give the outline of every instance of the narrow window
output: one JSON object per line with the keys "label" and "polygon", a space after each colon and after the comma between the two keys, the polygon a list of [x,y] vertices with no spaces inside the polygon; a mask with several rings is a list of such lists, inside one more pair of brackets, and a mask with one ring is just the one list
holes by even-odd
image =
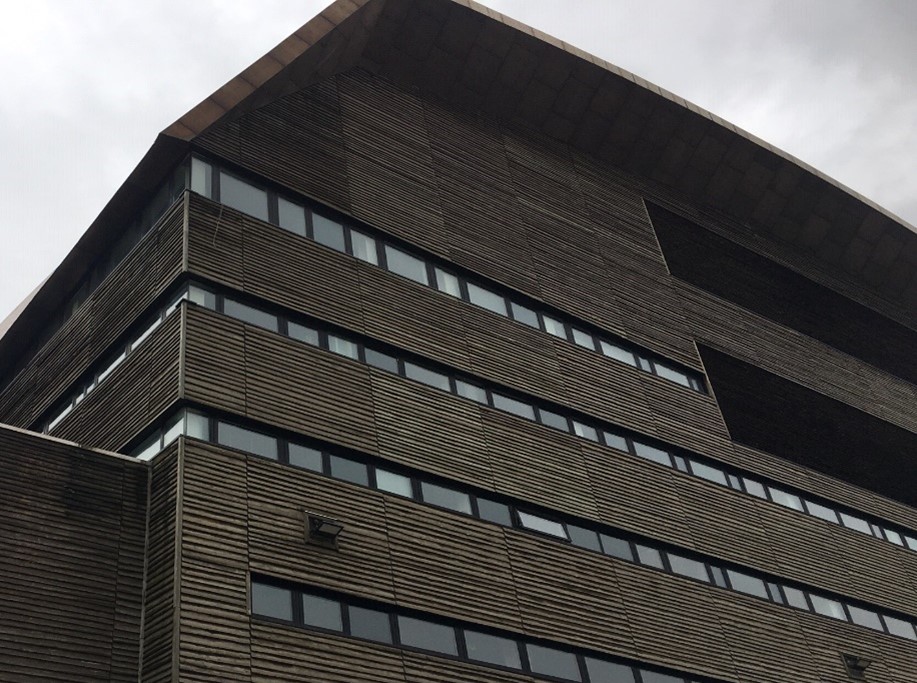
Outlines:
{"label": "narrow window", "polygon": [[435,267],[436,288],[449,295],[457,298],[461,298],[461,293],[460,284],[458,278],[453,274],[443,270]]}
{"label": "narrow window", "polygon": [[220,421],[217,428],[217,442],[222,445],[241,450],[263,457],[275,460],[278,458],[278,444],[276,439],[257,432]]}
{"label": "narrow window", "polygon": [[303,617],[305,625],[341,632],[343,629],[341,604],[337,601],[317,596],[305,594],[302,596],[303,608]]}
{"label": "narrow window", "polygon": [[671,467],[672,463],[670,454],[666,451],[635,440],[634,445],[636,455],[651,461]]}
{"label": "narrow window", "polygon": [[330,459],[331,476],[335,478],[339,479],[363,486],[368,486],[368,474],[366,465],[356,461],[338,456],[332,455]]}
{"label": "narrow window", "polygon": [[429,386],[445,391],[450,391],[449,378],[445,375],[422,367],[409,362],[404,362],[405,376],[410,379],[421,382]]}
{"label": "narrow window", "polygon": [[353,255],[357,258],[373,265],[378,265],[378,253],[375,239],[358,231],[351,229],[350,233],[353,251]]}
{"label": "narrow window", "polygon": [[726,570],[733,589],[737,591],[765,599],[770,599],[765,585],[761,579],[739,572],[729,569]]}
{"label": "narrow window", "polygon": [[321,451],[290,442],[288,446],[289,462],[291,465],[316,472],[322,472],[323,468]]}
{"label": "narrow window", "polygon": [[288,231],[303,237],[306,237],[306,223],[304,207],[289,201],[282,197],[278,197],[278,223],[280,227]]}
{"label": "narrow window", "polygon": [[325,217],[316,213],[312,213],[313,233],[313,237],[316,242],[329,247],[340,252],[346,252],[344,229],[342,225],[338,222]]}
{"label": "narrow window", "polygon": [[205,441],[209,441],[209,419],[203,415],[192,411],[186,411],[186,425],[185,434],[190,437]]}
{"label": "narrow window", "polygon": [[199,194],[208,198],[212,198],[212,175],[213,171],[211,165],[196,157],[192,157],[191,166],[191,190]]}
{"label": "narrow window", "polygon": [[265,312],[261,310],[227,298],[224,301],[223,312],[227,315],[241,321],[276,332],[278,331],[278,320],[276,316]]}
{"label": "narrow window", "polygon": [[421,260],[402,251],[390,245],[385,245],[385,250],[387,266],[390,271],[424,285],[429,285],[428,280],[426,264]]}
{"label": "narrow window", "polygon": [[356,606],[349,606],[350,635],[359,638],[363,638],[377,642],[388,644],[393,643],[389,614],[379,611]]}
{"label": "narrow window", "polygon": [[375,471],[377,488],[384,491],[409,498],[413,497],[412,483],[409,477],[377,468]]}
{"label": "narrow window", "polygon": [[252,614],[269,617],[292,622],[292,593],[289,589],[280,588],[260,583],[252,582]]}
{"label": "narrow window", "polygon": [[410,647],[415,647],[431,651],[454,656],[458,654],[454,628],[410,617],[399,615],[398,620],[400,639],[401,644]]}
{"label": "narrow window", "polygon": [[319,334],[317,330],[290,321],[287,324],[287,330],[288,336],[299,341],[315,346],[319,346]]}
{"label": "narrow window", "polygon": [[533,421],[535,417],[533,406],[523,402],[496,393],[492,393],[494,407],[496,408]]}
{"label": "narrow window", "polygon": [[516,669],[521,669],[521,663],[518,645],[516,641],[506,638],[469,630],[465,630],[464,634],[467,654],[469,659],[473,660]]}
{"label": "narrow window", "polygon": [[427,482],[422,482],[421,487],[424,501],[431,504],[448,509],[467,514],[471,514],[471,507],[470,498],[468,494],[437,485]]}
{"label": "narrow window", "polygon": [[680,575],[709,583],[710,579],[707,570],[706,565],[702,562],[670,553],[668,555],[670,566],[673,572]]}
{"label": "narrow window", "polygon": [[517,321],[534,328],[539,329],[540,327],[537,313],[531,309],[514,302],[510,302],[512,317]]}
{"label": "narrow window", "polygon": [[268,221],[268,205],[266,192],[228,174],[221,171],[220,176],[220,202],[232,208],[264,221]]}
{"label": "narrow window", "polygon": [[533,673],[550,676],[554,676],[565,680],[578,681],[582,680],[576,657],[572,653],[529,643],[526,646],[530,667]]}
{"label": "narrow window", "polygon": [[519,511],[517,512],[521,527],[523,528],[566,540],[567,536],[563,524],[527,512]]}
{"label": "narrow window", "polygon": [[585,661],[590,683],[635,683],[634,673],[631,668],[626,666],[586,656]]}
{"label": "narrow window", "polygon": [[506,301],[502,296],[481,287],[468,281],[467,286],[469,297],[471,303],[506,317],[507,313]]}
{"label": "narrow window", "polygon": [[398,374],[398,360],[393,356],[368,348],[367,347],[364,351],[367,364],[385,371]]}
{"label": "narrow window", "polygon": [[510,510],[507,505],[479,497],[477,500],[477,505],[480,518],[489,521],[505,526],[512,526],[512,522]]}
{"label": "narrow window", "polygon": [[606,356],[636,367],[637,364],[633,353],[630,351],[604,340],[600,340],[600,345],[602,353]]}

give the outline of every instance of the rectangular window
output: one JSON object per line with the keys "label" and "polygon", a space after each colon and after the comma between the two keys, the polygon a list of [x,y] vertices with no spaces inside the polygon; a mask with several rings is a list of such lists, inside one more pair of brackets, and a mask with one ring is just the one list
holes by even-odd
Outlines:
{"label": "rectangular window", "polygon": [[376,468],[375,472],[376,478],[376,485],[378,489],[401,496],[412,498],[413,494],[411,479],[403,475]]}
{"label": "rectangular window", "polygon": [[105,368],[98,373],[96,382],[101,383],[122,363],[126,356],[126,351],[121,351]]}
{"label": "rectangular window", "polygon": [[677,574],[709,583],[710,579],[707,570],[706,565],[702,562],[670,553],[667,554],[672,571]]}
{"label": "rectangular window", "polygon": [[388,644],[393,642],[389,615],[383,612],[356,606],[349,606],[350,634],[355,637],[368,639],[377,642]]}
{"label": "rectangular window", "polygon": [[596,442],[599,440],[597,432],[595,428],[574,420],[572,422],[574,433],[578,436]]}
{"label": "rectangular window", "polygon": [[512,526],[511,514],[507,505],[479,497],[477,500],[477,505],[480,518],[489,521],[505,526]]}
{"label": "rectangular window", "polygon": [[567,340],[567,335],[565,325],[556,319],[542,313],[542,318],[546,332],[554,336]]}
{"label": "rectangular window", "polygon": [[550,676],[573,681],[582,681],[576,656],[571,653],[527,642],[526,646],[530,667],[533,673]]}
{"label": "rectangular window", "polygon": [[398,249],[389,245],[385,245],[385,251],[387,266],[390,271],[424,285],[429,285],[428,280],[426,264],[425,262]]}
{"label": "rectangular window", "polygon": [[879,617],[875,612],[848,605],[848,609],[853,623],[879,631],[883,631],[882,623]]}
{"label": "rectangular window", "polygon": [[217,442],[222,445],[241,450],[263,457],[275,460],[278,458],[278,446],[277,439],[257,432],[220,421],[217,427]]}
{"label": "rectangular window", "polygon": [[539,417],[541,423],[552,428],[564,431],[569,431],[567,420],[567,418],[559,414],[543,409],[539,409]]}
{"label": "rectangular window", "polygon": [[427,482],[422,482],[421,487],[424,502],[448,509],[467,514],[471,514],[471,503],[468,494],[457,491]]}
{"label": "rectangular window", "polygon": [[445,391],[450,391],[450,387],[449,378],[445,375],[422,367],[409,362],[405,361],[404,365],[405,371],[405,376],[410,379],[421,382],[429,386]]}
{"label": "rectangular window", "polygon": [[723,471],[716,468],[691,459],[690,464],[694,475],[720,485],[727,486],[728,484],[726,476]]}
{"label": "rectangular window", "polygon": [[502,296],[481,287],[468,281],[467,286],[469,297],[469,301],[473,304],[504,316],[507,315],[506,301]]}
{"label": "rectangular window", "polygon": [[863,533],[871,535],[872,533],[869,523],[862,519],[840,511],[839,515],[843,525],[847,527]]}
{"label": "rectangular window", "polygon": [[795,495],[774,487],[768,487],[772,500],[776,503],[786,507],[800,511],[803,511],[803,507],[801,499]]}
{"label": "rectangular window", "polygon": [[211,310],[216,310],[216,297],[212,292],[193,285],[190,285],[188,289],[187,297],[190,302]]}
{"label": "rectangular window", "polygon": [[304,625],[341,632],[343,630],[342,613],[342,605],[337,601],[313,595],[304,594],[302,597]]}
{"label": "rectangular window", "polygon": [[737,591],[765,599],[770,599],[765,585],[761,579],[739,572],[730,569],[726,569],[728,576],[733,589]]}
{"label": "rectangular window", "polygon": [[645,670],[641,670],[641,675],[643,683],[683,683],[684,679],[680,677],[673,676]]}
{"label": "rectangular window", "polygon": [[783,591],[789,605],[796,608],[808,611],[810,609],[804,592],[800,590],[787,586],[783,586]]}
{"label": "rectangular window", "polygon": [[280,227],[288,231],[303,237],[306,237],[306,220],[304,207],[289,201],[282,197],[278,197],[278,223]]}
{"label": "rectangular window", "polygon": [[575,327],[571,327],[572,335],[574,343],[580,346],[595,351],[595,341],[592,335]]}
{"label": "rectangular window", "polygon": [[457,379],[455,380],[456,388],[456,393],[460,396],[477,402],[483,404],[487,404],[487,395],[484,389],[476,385]]}
{"label": "rectangular window", "polygon": [[289,443],[288,447],[289,463],[294,466],[309,470],[316,472],[323,472],[322,452],[318,450],[293,443]]}
{"label": "rectangular window", "polygon": [[460,284],[458,278],[453,274],[436,267],[435,270],[436,286],[438,290],[457,298],[461,298],[461,293]]}
{"label": "rectangular window", "polygon": [[493,402],[495,408],[531,420],[535,420],[534,410],[533,406],[518,400],[492,392]]}
{"label": "rectangular window", "polygon": [[743,478],[745,489],[749,494],[762,499],[767,499],[767,495],[763,485],[755,480]]}
{"label": "rectangular window", "polygon": [[567,532],[572,543],[577,546],[600,552],[602,552],[601,544],[598,535],[595,531],[569,524],[566,524]]}
{"label": "rectangular window", "polygon": [[835,524],[839,523],[836,512],[832,509],[809,500],[805,500],[805,505],[808,511],[811,515]]}
{"label": "rectangular window", "polygon": [[563,525],[564,524],[529,513],[521,511],[517,511],[518,517],[522,528],[567,540],[567,535]]}
{"label": "rectangular window", "polygon": [[358,360],[359,356],[359,352],[358,345],[351,341],[329,334],[328,341],[329,350],[334,353],[351,359]]}
{"label": "rectangular window", "polygon": [[209,439],[209,419],[198,413],[190,411],[186,411],[186,423],[185,434],[190,437],[205,441]]}
{"label": "rectangular window", "polygon": [[683,372],[657,362],[655,365],[657,375],[680,385],[690,388],[691,384],[689,377]]}
{"label": "rectangular window", "polygon": [[510,639],[473,631],[467,629],[464,633],[467,654],[469,659],[476,661],[517,669],[521,668],[520,654],[517,642]]}
{"label": "rectangular window", "polygon": [[207,198],[212,198],[212,169],[211,165],[196,157],[192,157],[191,164],[191,190]]}
{"label": "rectangular window", "polygon": [[635,544],[639,561],[641,564],[660,569],[664,569],[664,565],[661,553],[657,549],[638,544]]}
{"label": "rectangular window", "polygon": [[901,637],[907,638],[913,640],[917,639],[913,625],[909,622],[886,615],[882,615],[890,634]]}
{"label": "rectangular window", "polygon": [[540,330],[540,327],[537,313],[531,309],[514,302],[510,302],[510,306],[513,319],[526,325]]}
{"label": "rectangular window", "polygon": [[165,446],[170,444],[180,435],[184,433],[184,413],[182,410],[172,418],[165,426],[163,437],[163,445]]}
{"label": "rectangular window", "polygon": [[367,347],[364,351],[367,364],[385,371],[398,374],[398,360],[393,356],[368,348]]}
{"label": "rectangular window", "polygon": [[332,455],[330,458],[330,469],[332,477],[363,486],[368,486],[368,472],[365,464],[343,457]]}
{"label": "rectangular window", "polygon": [[318,243],[340,252],[346,252],[344,229],[342,225],[338,222],[325,217],[316,213],[312,213],[312,219],[313,239]]}
{"label": "rectangular window", "polygon": [[847,618],[842,605],[840,602],[814,594],[809,595],[814,611],[819,614],[824,616],[828,616],[846,622]]}
{"label": "rectangular window", "polygon": [[634,561],[632,550],[630,544],[625,540],[602,533],[600,536],[604,553],[617,558],[629,561]]}
{"label": "rectangular window", "polygon": [[252,582],[252,614],[274,618],[292,622],[292,593],[289,589],[280,588],[260,583]]}
{"label": "rectangular window", "polygon": [[375,239],[352,229],[350,231],[353,254],[356,258],[373,265],[378,265],[378,253]]}
{"label": "rectangular window", "polygon": [[220,202],[226,205],[263,221],[268,221],[268,205],[266,192],[228,174],[221,171],[220,176]]}
{"label": "rectangular window", "polygon": [[672,465],[670,454],[666,451],[635,440],[634,445],[636,455],[651,461],[671,467]]}
{"label": "rectangular window", "polygon": [[162,450],[161,445],[160,434],[157,432],[149,437],[143,442],[133,451],[132,455],[139,460],[144,461],[150,460]]}
{"label": "rectangular window", "polygon": [[600,340],[600,345],[602,353],[606,356],[625,363],[632,366],[636,367],[637,364],[633,353],[617,345],[611,343],[605,340]]}
{"label": "rectangular window", "polygon": [[410,617],[399,615],[398,622],[401,645],[418,648],[448,655],[457,656],[458,653],[454,628]]}
{"label": "rectangular window", "polygon": [[136,350],[151,333],[157,329],[161,322],[159,318],[157,318],[131,342],[131,351]]}
{"label": "rectangular window", "polygon": [[287,330],[288,336],[299,341],[315,346],[319,346],[319,334],[317,330],[289,321],[287,324]]}
{"label": "rectangular window", "polygon": [[256,308],[240,303],[226,297],[224,301],[223,312],[227,315],[243,322],[267,329],[274,332],[278,332],[278,320],[276,316],[265,312]]}
{"label": "rectangular window", "polygon": [[634,683],[635,679],[632,669],[629,667],[589,657],[585,657],[585,661],[590,683]]}
{"label": "rectangular window", "polygon": [[900,534],[892,530],[887,528],[883,528],[884,534],[888,541],[899,546],[903,546],[904,544]]}

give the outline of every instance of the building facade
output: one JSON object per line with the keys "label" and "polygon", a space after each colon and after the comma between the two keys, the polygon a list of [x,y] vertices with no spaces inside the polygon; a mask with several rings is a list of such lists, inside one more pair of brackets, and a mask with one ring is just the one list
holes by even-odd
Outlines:
{"label": "building facade", "polygon": [[794,159],[628,73],[472,3],[447,0],[340,0],[164,132],[64,262],[7,325],[0,343],[1,538],[6,549],[0,598],[0,680],[87,681],[568,681],[630,683],[914,681],[917,677],[917,235],[911,227]]}

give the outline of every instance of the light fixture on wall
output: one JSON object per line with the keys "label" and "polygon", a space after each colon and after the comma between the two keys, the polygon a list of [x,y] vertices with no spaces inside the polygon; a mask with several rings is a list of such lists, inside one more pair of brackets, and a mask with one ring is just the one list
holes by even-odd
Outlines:
{"label": "light fixture on wall", "polygon": [[865,680],[865,674],[866,670],[872,662],[868,659],[854,655],[844,653],[842,656],[848,675],[855,680]]}
{"label": "light fixture on wall", "polygon": [[332,548],[337,548],[338,539],[345,525],[340,521],[326,516],[304,511],[306,521],[307,541],[322,546]]}

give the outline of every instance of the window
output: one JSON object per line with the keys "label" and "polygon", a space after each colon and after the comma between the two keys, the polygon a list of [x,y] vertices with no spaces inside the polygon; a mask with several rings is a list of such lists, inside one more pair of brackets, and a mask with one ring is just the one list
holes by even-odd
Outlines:
{"label": "window", "polygon": [[804,592],[795,588],[783,586],[783,590],[789,605],[798,609],[809,610],[809,606]]}
{"label": "window", "polygon": [[528,643],[526,646],[530,667],[533,673],[551,676],[574,681],[581,681],[581,676],[576,658],[573,654],[556,649]]}
{"label": "window", "polygon": [[684,679],[680,677],[673,676],[645,670],[641,670],[641,676],[644,683],[683,683]]}
{"label": "window", "polygon": [[862,519],[840,511],[840,518],[844,526],[866,534],[872,534],[871,528],[868,522]]}
{"label": "window", "polygon": [[304,207],[289,201],[281,197],[278,197],[278,222],[280,227],[293,233],[305,237],[306,235],[306,223]]}
{"label": "window", "polygon": [[746,490],[749,494],[762,499],[767,499],[767,495],[763,485],[756,481],[747,478],[743,478],[743,482]]}
{"label": "window", "polygon": [[637,455],[651,461],[671,467],[671,458],[667,451],[634,440],[634,448]]}
{"label": "window", "polygon": [[362,463],[343,457],[332,455],[330,458],[330,464],[331,476],[345,481],[364,486],[368,486],[368,474],[366,465]]}
{"label": "window", "polygon": [[238,302],[228,298],[224,299],[223,313],[243,322],[251,324],[276,332],[278,331],[278,320],[276,316],[267,313],[263,311]]}
{"label": "window", "polygon": [[670,552],[668,555],[670,566],[673,572],[677,574],[709,583],[710,579],[705,564],[699,561],[677,555]]}
{"label": "window", "polygon": [[264,221],[268,221],[268,210],[267,193],[263,190],[257,188],[224,172],[220,172],[220,202],[230,207]]}
{"label": "window", "polygon": [[191,164],[191,190],[208,198],[212,198],[212,179],[213,171],[211,165],[197,158],[192,157]]}
{"label": "window", "polygon": [[437,267],[435,268],[436,288],[449,295],[457,298],[461,298],[461,293],[460,284],[458,278],[454,275]]}
{"label": "window", "polygon": [[329,334],[328,337],[328,346],[330,351],[339,355],[356,360],[360,359],[358,345],[351,341]]}
{"label": "window", "polygon": [[685,373],[657,362],[655,366],[656,371],[659,376],[686,387],[691,387],[691,383],[689,378]]}
{"label": "window", "polygon": [[637,364],[633,353],[621,347],[601,339],[600,344],[601,350],[604,355],[636,367]]}
{"label": "window", "polygon": [[222,445],[241,450],[274,460],[278,459],[278,444],[277,439],[257,432],[220,421],[217,427],[217,442]]}
{"label": "window", "polygon": [[908,622],[886,615],[882,615],[890,634],[907,638],[913,640],[917,639],[913,625]]}
{"label": "window", "polygon": [[477,502],[478,510],[480,518],[489,521],[506,526],[512,526],[512,522],[510,510],[507,505],[486,499],[478,497]]}
{"label": "window", "polygon": [[393,643],[389,614],[357,606],[349,606],[350,632],[352,636],[388,644]]}
{"label": "window", "polygon": [[422,482],[421,487],[424,502],[467,514],[471,514],[472,509],[469,495],[455,490],[437,485],[427,482]]}
{"label": "window", "polygon": [[523,528],[529,530],[564,539],[566,540],[567,536],[563,524],[527,512],[519,511],[517,512],[520,524]]}
{"label": "window", "polygon": [[588,333],[574,327],[571,327],[572,335],[574,343],[578,345],[591,350],[595,351],[595,341],[591,334]]}
{"label": "window", "polygon": [[280,619],[287,621],[292,621],[292,594],[290,590],[276,587],[260,583],[252,582],[252,613],[257,615]]}
{"label": "window", "polygon": [[377,488],[384,491],[409,498],[413,497],[412,483],[409,477],[377,468],[375,472]]}
{"label": "window", "polygon": [[425,262],[389,245],[385,245],[385,251],[387,266],[390,271],[424,285],[428,285],[427,270]]}
{"label": "window", "polygon": [[494,407],[513,414],[530,420],[534,420],[534,407],[521,401],[504,396],[496,393],[492,393]]}
{"label": "window", "polygon": [[319,334],[317,330],[292,322],[288,322],[287,327],[288,336],[299,341],[315,346],[319,346]]}
{"label": "window", "polygon": [[901,546],[905,545],[903,539],[902,541],[901,535],[896,532],[892,530],[887,528],[883,528],[884,534],[888,541],[892,543]]}
{"label": "window", "polygon": [[813,502],[809,500],[805,500],[805,505],[808,511],[811,515],[836,524],[838,523],[838,518],[836,512],[832,509]]}
{"label": "window", "polygon": [[634,559],[630,544],[626,541],[622,539],[602,533],[600,536],[603,549],[605,554],[632,562]]}
{"label": "window", "polygon": [[570,524],[566,524],[567,532],[572,543],[577,546],[600,552],[602,551],[601,545],[597,532]]}
{"label": "window", "polygon": [[634,683],[635,680],[632,668],[621,665],[590,657],[586,657],[585,661],[590,683]]}
{"label": "window", "polygon": [[598,442],[598,434],[595,428],[574,420],[572,422],[574,432],[577,436]]}
{"label": "window", "polygon": [[694,460],[690,460],[691,468],[694,474],[699,477],[715,483],[727,486],[728,482],[725,475],[721,470]]}
{"label": "window", "polygon": [[504,316],[507,315],[506,301],[502,296],[485,289],[473,283],[468,282],[467,286],[469,297],[471,303]]}
{"label": "window", "polygon": [[460,380],[455,380],[456,388],[456,393],[460,396],[470,399],[482,404],[487,404],[487,395],[484,389],[476,385]]}
{"label": "window", "polygon": [[883,629],[881,621],[879,617],[875,612],[850,605],[847,606],[853,623],[870,628],[875,630],[882,631]]}
{"label": "window", "polygon": [[334,600],[312,595],[304,594],[302,597],[304,625],[341,632],[343,628],[341,604]]}
{"label": "window", "polygon": [[470,630],[466,630],[464,634],[468,659],[517,669],[521,669],[521,663],[519,649],[517,642],[513,640]]}
{"label": "window", "polygon": [[517,321],[534,328],[539,329],[540,327],[537,313],[533,310],[514,302],[510,302],[512,317]]}
{"label": "window", "polygon": [[621,451],[628,452],[629,450],[627,440],[622,436],[618,434],[605,430],[603,434],[606,445]]}
{"label": "window", "polygon": [[313,228],[313,234],[314,240],[320,244],[327,246],[337,251],[346,252],[344,229],[341,224],[314,212],[312,216]]}
{"label": "window", "polygon": [[731,584],[734,590],[765,599],[770,599],[764,582],[760,579],[731,569],[726,569]]}
{"label": "window", "polygon": [[659,550],[646,546],[638,544],[635,544],[639,561],[642,564],[660,569],[664,569],[664,565],[662,555]]}
{"label": "window", "polygon": [[404,362],[405,376],[410,379],[421,382],[429,386],[445,391],[449,391],[450,387],[449,378],[445,375],[408,362]]}
{"label": "window", "polygon": [[376,241],[371,237],[355,230],[351,229],[350,233],[353,251],[353,255],[357,258],[373,265],[378,265],[378,255]]}
{"label": "window", "polygon": [[768,487],[771,497],[774,502],[789,508],[794,509],[799,511],[803,511],[803,507],[801,499],[795,495],[774,487]]}
{"label": "window", "polygon": [[398,361],[395,357],[366,347],[364,351],[365,355],[366,363],[373,366],[386,371],[397,374],[398,372]]}
{"label": "window", "polygon": [[544,324],[545,331],[555,336],[566,340],[567,336],[565,326],[563,323],[549,316],[543,314],[542,317]]}
{"label": "window", "polygon": [[833,600],[814,594],[810,594],[810,598],[814,611],[819,614],[841,620],[846,621],[846,616],[843,607],[840,602]]}
{"label": "window", "polygon": [[322,453],[318,450],[293,443],[289,443],[288,447],[289,463],[295,466],[317,472],[322,472],[323,468],[322,463]]}
{"label": "window", "polygon": [[399,615],[398,620],[401,645],[415,647],[448,655],[456,656],[458,655],[454,628],[415,618]]}
{"label": "window", "polygon": [[543,409],[539,409],[539,413],[540,421],[547,426],[564,431],[568,431],[567,418],[559,414]]}

